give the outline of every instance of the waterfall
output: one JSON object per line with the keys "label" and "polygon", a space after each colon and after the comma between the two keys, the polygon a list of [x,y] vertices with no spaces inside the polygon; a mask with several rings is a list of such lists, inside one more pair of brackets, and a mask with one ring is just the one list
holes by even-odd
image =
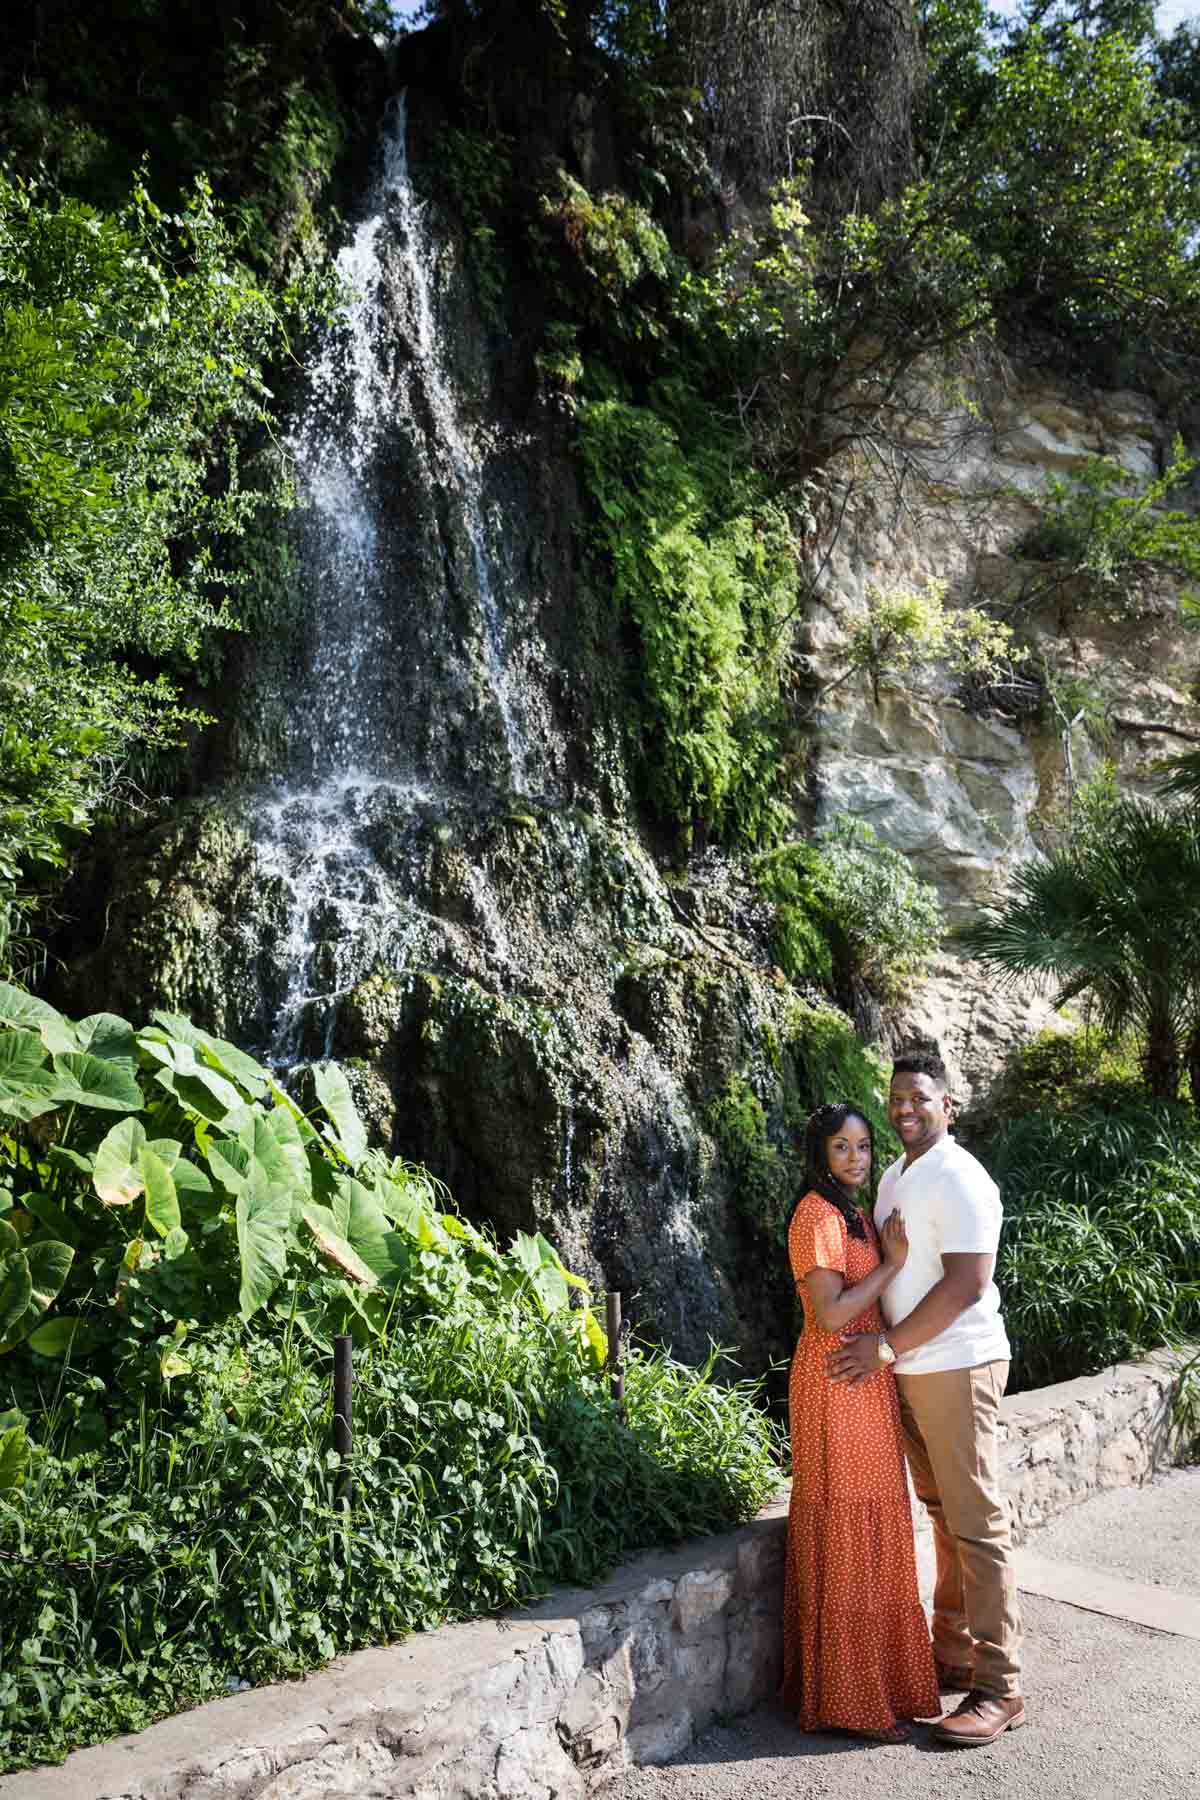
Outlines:
{"label": "waterfall", "polygon": [[[495,748],[496,783],[520,794],[529,789],[531,754],[521,696],[510,672],[505,605],[485,509],[486,453],[465,421],[438,320],[444,248],[410,175],[405,97],[388,109],[375,176],[362,219],[336,261],[350,300],[322,336],[307,372],[307,396],[288,437],[300,501],[297,524],[308,625],[306,663],[282,706],[289,723],[283,767],[255,805],[255,837],[261,871],[278,888],[280,922],[263,987],[275,1001],[264,1052],[280,1065],[327,1050],[339,999],[377,963],[403,968],[415,916],[397,877],[397,854],[421,804],[465,785],[442,720],[478,720],[478,734]],[[386,870],[378,859],[381,834],[389,844]]]}

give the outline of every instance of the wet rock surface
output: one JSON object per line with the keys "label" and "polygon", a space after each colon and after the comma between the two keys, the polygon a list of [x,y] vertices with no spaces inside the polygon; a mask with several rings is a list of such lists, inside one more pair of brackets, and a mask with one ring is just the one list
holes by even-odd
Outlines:
{"label": "wet rock surface", "polygon": [[[781,1231],[798,1172],[796,1130],[833,1077],[811,1047],[814,997],[792,990],[771,964],[771,918],[746,863],[710,854],[670,859],[641,814],[630,770],[627,645],[590,569],[567,418],[540,401],[531,369],[539,309],[514,289],[511,337],[487,324],[470,283],[460,227],[429,195],[440,130],[437,101],[417,90],[384,123],[378,164],[341,258],[354,298],[344,321],[314,348],[289,439],[302,501],[289,532],[294,585],[277,630],[245,656],[222,768],[203,794],[109,849],[90,901],[91,937],[57,981],[57,998],[77,1010],[179,1008],[287,1069],[322,1056],[342,1058],[378,1141],[442,1176],[466,1210],[503,1230],[542,1228],[593,1284],[621,1288],[629,1317],[695,1360],[716,1340],[757,1370],[790,1350],[795,1314]],[[1062,753],[1054,724],[972,705],[953,682],[934,673],[905,689],[846,683],[812,715],[806,819],[852,811],[936,885],[952,920],[997,895],[1064,805]],[[926,499],[892,510],[876,495],[851,511],[803,630],[815,681],[825,679],[871,582],[944,577],[956,598],[1005,592],[1024,577],[1012,547],[1033,519],[1032,486],[1102,450],[1141,472],[1163,454],[1165,423],[1142,396],[1074,390],[1031,376],[929,437]],[[1004,993],[947,952],[921,995],[888,1020],[865,998],[857,1019],[891,1044],[916,1036],[948,1054],[964,1101],[981,1097],[1007,1050],[1050,1017],[1044,995]],[[1195,653],[1149,594],[1128,629],[1078,617],[1067,634],[1081,675],[1102,667],[1124,712],[1194,725]],[[1166,740],[1124,731],[1116,743],[1122,781],[1143,789]],[[734,1092],[758,1137],[739,1146],[717,1128],[715,1108]],[[1077,740],[1078,774],[1096,754]]]}

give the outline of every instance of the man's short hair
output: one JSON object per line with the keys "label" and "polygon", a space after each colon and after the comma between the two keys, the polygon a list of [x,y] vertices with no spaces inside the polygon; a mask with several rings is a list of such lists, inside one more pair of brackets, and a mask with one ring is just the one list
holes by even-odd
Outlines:
{"label": "man's short hair", "polygon": [[941,1057],[932,1052],[915,1051],[897,1056],[893,1061],[892,1077],[904,1073],[928,1076],[935,1084],[945,1090],[949,1089],[949,1079],[945,1064]]}

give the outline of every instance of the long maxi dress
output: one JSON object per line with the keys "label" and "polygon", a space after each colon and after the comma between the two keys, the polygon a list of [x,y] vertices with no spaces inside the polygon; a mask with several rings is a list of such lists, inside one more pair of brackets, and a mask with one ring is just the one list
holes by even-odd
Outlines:
{"label": "long maxi dress", "polygon": [[[929,1631],[918,1593],[912,1519],[902,1451],[897,1393],[891,1369],[883,1369],[855,1387],[831,1381],[824,1361],[841,1339],[818,1325],[802,1283],[813,1268],[834,1269],[851,1286],[863,1280],[881,1261],[871,1223],[865,1240],[850,1235],[839,1210],[813,1191],[800,1201],[790,1225],[788,1244],[792,1272],[804,1302],[805,1324],[790,1369],[789,1398],[793,1475],[785,1570],[783,1703],[797,1711],[803,1730],[886,1731],[899,1719],[931,1717],[941,1712]],[[845,1329],[876,1333],[884,1328],[877,1304],[870,1306]]]}

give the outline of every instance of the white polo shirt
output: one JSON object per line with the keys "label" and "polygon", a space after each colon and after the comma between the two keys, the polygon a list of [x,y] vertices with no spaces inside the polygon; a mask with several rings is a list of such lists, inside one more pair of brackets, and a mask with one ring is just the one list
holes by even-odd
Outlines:
{"label": "white polo shirt", "polygon": [[[948,1134],[906,1167],[903,1155],[881,1177],[874,1216],[878,1228],[897,1207],[902,1212],[909,1243],[908,1259],[881,1298],[881,1308],[889,1326],[904,1320],[944,1275],[943,1253],[997,1253],[1003,1214],[998,1188],[981,1164]],[[1001,1313],[998,1289],[993,1280],[979,1300],[963,1312],[944,1331],[917,1348],[897,1356],[894,1366],[898,1374],[916,1374],[962,1368],[1011,1357]]]}

